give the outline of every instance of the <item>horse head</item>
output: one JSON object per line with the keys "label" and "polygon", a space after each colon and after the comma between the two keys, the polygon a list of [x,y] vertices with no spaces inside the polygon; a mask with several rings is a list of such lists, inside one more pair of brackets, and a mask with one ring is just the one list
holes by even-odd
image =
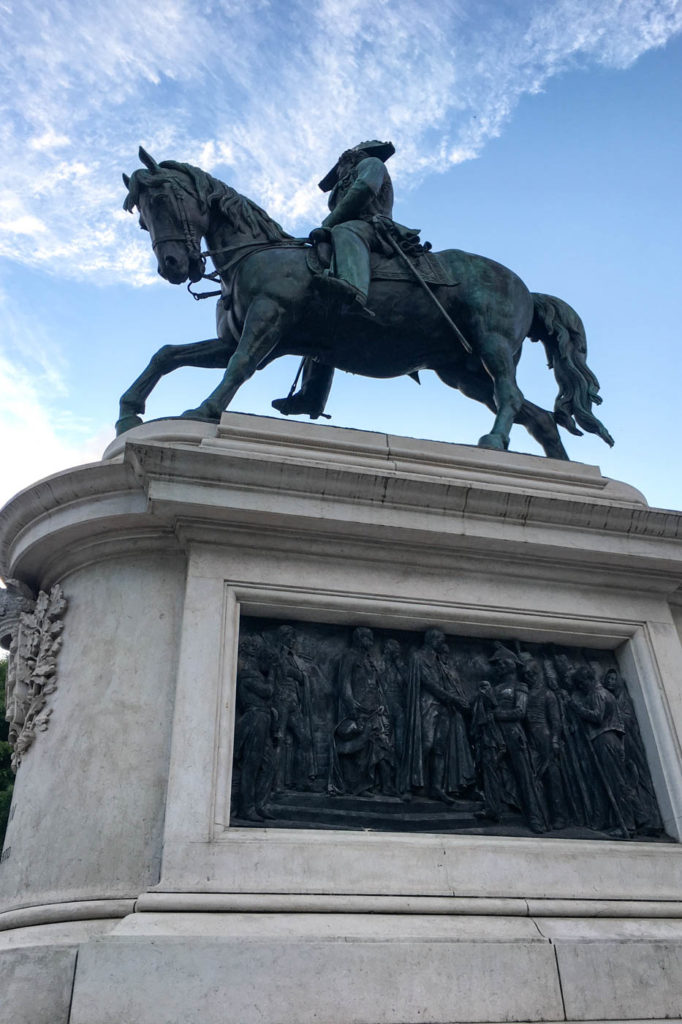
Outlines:
{"label": "horse head", "polygon": [[198,168],[173,161],[157,162],[140,146],[139,156],[146,169],[137,169],[131,176],[123,175],[123,180],[128,192],[122,208],[130,212],[138,208],[140,227],[149,232],[158,264],[158,273],[171,283],[198,282],[204,274],[205,262],[201,254],[201,240],[208,230],[210,199],[215,180]]}
{"label": "horse head", "polygon": [[238,248],[255,243],[282,242],[292,238],[281,226],[253,201],[200,168],[166,159],[159,164],[140,145],[139,158],[145,167],[122,177],[128,192],[122,208],[130,213],[137,207],[140,227],[150,232],[161,276],[174,285],[182,285],[188,279],[193,283],[201,280],[205,267],[200,245],[202,238],[207,238],[213,248],[224,252],[230,244]]}
{"label": "horse head", "polygon": [[136,206],[140,214],[139,225],[150,233],[160,275],[173,284],[180,284],[188,280],[196,283],[203,276],[205,265],[199,242],[213,230],[217,230],[219,241],[211,246],[223,249],[229,241],[235,245],[286,240],[291,237],[257,204],[201,169],[188,164],[171,161],[157,162],[140,146],[139,156],[146,169],[137,169],[130,177],[122,175],[128,193],[122,208],[131,213]]}

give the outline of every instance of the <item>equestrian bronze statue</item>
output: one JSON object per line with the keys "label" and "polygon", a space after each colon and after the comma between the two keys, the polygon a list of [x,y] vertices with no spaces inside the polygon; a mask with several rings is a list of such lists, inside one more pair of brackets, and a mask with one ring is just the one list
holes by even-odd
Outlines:
{"label": "equestrian bronze statue", "polygon": [[[385,163],[393,152],[393,145],[372,140],[345,152],[319,185],[330,194],[330,215],[306,240],[291,237],[255,203],[199,168],[173,161],[157,162],[141,148],[139,154],[144,167],[123,178],[127,189],[124,209],[139,211],[141,227],[149,232],[160,275],[173,284],[196,283],[206,276],[220,283],[216,338],[190,344],[164,345],[121,398],[118,434],[141,423],[147,397],[163,375],[184,365],[226,369],[221,382],[198,407],[182,413],[185,418],[217,422],[243,383],[272,360],[291,353],[304,358],[301,390],[273,403],[282,413],[322,416],[335,368],[370,377],[389,378],[433,369],[446,384],[487,405],[495,415],[493,426],[477,443],[486,449],[507,450],[512,424],[523,424],[551,458],[568,459],[556,425],[574,434],[591,431],[611,445],[613,439],[591,409],[601,401],[598,381],[587,365],[585,332],[578,314],[561,299],[529,291],[517,275],[491,259],[454,249],[433,253],[416,232],[392,220],[393,189]],[[552,413],[524,399],[515,378],[524,338],[543,343],[560,390]],[[205,258],[211,257],[216,271],[205,274]]]}

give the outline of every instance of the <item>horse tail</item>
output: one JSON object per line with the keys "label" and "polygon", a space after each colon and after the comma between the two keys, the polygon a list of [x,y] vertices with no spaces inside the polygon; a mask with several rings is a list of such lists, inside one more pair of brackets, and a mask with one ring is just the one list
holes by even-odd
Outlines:
{"label": "horse tail", "polygon": [[615,443],[607,429],[592,412],[592,406],[601,404],[598,380],[586,363],[587,347],[583,323],[577,313],[564,301],[555,297],[539,293],[532,293],[534,304],[533,320],[528,335],[532,341],[542,341],[546,352],[549,368],[553,370],[559,389],[554,408],[554,420],[573,434],[581,435],[578,425],[588,432],[598,434],[610,447]]}

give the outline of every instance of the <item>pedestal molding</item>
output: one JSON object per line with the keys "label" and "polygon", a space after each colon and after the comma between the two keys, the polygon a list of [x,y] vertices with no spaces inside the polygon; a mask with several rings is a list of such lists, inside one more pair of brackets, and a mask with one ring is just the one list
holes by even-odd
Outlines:
{"label": "pedestal molding", "polygon": [[73,921],[90,920],[98,920],[110,918],[122,918],[135,910],[136,899],[109,899],[89,900],[27,906],[0,913],[0,931]]}
{"label": "pedestal molding", "polygon": [[135,904],[135,913],[176,913],[269,913],[420,914],[492,916],[611,918],[656,918],[673,919],[682,918],[682,900],[634,900],[499,898],[449,896],[437,897],[411,896],[367,896],[312,894],[168,892],[156,891],[140,895]]}

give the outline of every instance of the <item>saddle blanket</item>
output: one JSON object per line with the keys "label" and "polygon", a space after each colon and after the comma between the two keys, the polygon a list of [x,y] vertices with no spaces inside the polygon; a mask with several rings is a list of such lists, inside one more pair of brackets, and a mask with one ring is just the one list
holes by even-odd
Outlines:
{"label": "saddle blanket", "polygon": [[[413,273],[399,255],[388,257],[374,251],[371,255],[371,279],[378,280],[415,281]],[[458,283],[438,258],[437,254],[424,252],[416,256],[407,257],[427,284],[452,286]],[[317,249],[322,248],[330,253],[330,246],[315,246],[307,251],[307,260],[310,271],[318,275],[329,266],[328,262],[321,260]]]}

